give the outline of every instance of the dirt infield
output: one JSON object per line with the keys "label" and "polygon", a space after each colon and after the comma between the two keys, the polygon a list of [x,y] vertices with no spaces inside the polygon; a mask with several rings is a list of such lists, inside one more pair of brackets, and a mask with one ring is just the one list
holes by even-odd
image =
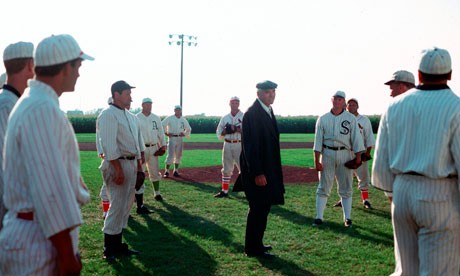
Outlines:
{"label": "dirt infield", "polygon": [[[222,143],[218,142],[211,143],[197,142],[192,142],[188,143],[184,143],[184,149],[188,150],[205,149],[222,149]],[[311,148],[313,147],[313,143],[309,142],[283,142],[281,143],[280,144],[282,149],[307,148]],[[96,146],[94,142],[90,142],[88,143],[79,143],[79,149],[82,151],[96,151]]]}
{"label": "dirt infield", "polygon": [[[176,179],[180,181],[185,181],[197,183],[221,182],[221,166],[209,166],[211,167],[187,168],[180,169],[181,177],[177,178],[172,177],[172,179]],[[284,183],[289,184],[296,184],[316,182],[318,181],[318,175],[315,169],[309,168],[289,166],[283,166],[283,173]],[[206,149],[222,149],[222,143],[185,143],[185,150]],[[288,142],[290,143],[281,143],[281,149],[304,148],[312,148],[313,143]],[[95,143],[79,143],[79,147],[81,151],[96,151]],[[235,172],[231,180],[232,185],[235,181],[237,172]]]}

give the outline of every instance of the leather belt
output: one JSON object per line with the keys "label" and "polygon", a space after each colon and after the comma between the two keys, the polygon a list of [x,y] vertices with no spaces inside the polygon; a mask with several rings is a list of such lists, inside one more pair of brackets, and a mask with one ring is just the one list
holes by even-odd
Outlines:
{"label": "leather belt", "polygon": [[224,139],[225,142],[230,143],[239,143],[242,141],[240,140],[232,140]]}
{"label": "leather belt", "polygon": [[[421,176],[426,177],[428,177],[424,175],[414,171],[408,171],[410,172],[406,172],[402,174],[410,175]],[[459,176],[457,175],[449,175],[446,177],[444,177],[449,179],[453,178],[457,178]]]}
{"label": "leather belt", "polygon": [[345,147],[334,147],[328,146],[323,144],[323,147],[329,149],[336,151],[340,150],[344,150],[347,148]]}
{"label": "leather belt", "polygon": [[151,147],[155,145],[156,144],[145,144],[146,147]]}
{"label": "leather belt", "polygon": [[173,135],[171,134],[168,136],[173,137],[182,137],[179,135]]}
{"label": "leather belt", "polygon": [[20,219],[32,221],[34,218],[34,213],[32,212],[19,212],[21,213],[17,213],[17,218],[21,218]]}
{"label": "leather belt", "polygon": [[137,157],[133,156],[122,156],[117,159],[121,160],[133,160]]}

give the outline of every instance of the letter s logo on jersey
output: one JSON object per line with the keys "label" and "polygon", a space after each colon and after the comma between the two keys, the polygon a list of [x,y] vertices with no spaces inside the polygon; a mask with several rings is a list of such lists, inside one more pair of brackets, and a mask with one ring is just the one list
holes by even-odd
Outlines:
{"label": "letter s logo on jersey", "polygon": [[340,133],[346,135],[350,133],[350,128],[349,128],[351,123],[350,122],[350,121],[345,120],[343,121],[342,121],[341,125],[342,129],[341,129]]}

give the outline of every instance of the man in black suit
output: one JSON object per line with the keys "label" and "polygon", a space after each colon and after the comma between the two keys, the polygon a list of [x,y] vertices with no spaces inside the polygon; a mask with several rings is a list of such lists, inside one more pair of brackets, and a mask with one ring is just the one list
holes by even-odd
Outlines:
{"label": "man in black suit", "polygon": [[257,99],[244,115],[242,125],[242,152],[240,157],[241,169],[241,176],[246,197],[249,203],[249,209],[247,219],[245,243],[245,252],[247,256],[270,258],[275,256],[267,252],[272,248],[263,244],[263,238],[267,223],[268,214],[272,205],[280,204],[284,204],[284,188],[280,152],[279,133],[275,116],[271,107],[275,99],[277,84],[270,81],[265,81],[257,84]]}

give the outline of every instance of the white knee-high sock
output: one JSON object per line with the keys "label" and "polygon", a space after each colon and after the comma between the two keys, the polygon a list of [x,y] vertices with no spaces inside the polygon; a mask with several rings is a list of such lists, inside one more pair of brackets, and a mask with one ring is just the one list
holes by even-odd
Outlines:
{"label": "white knee-high sock", "polygon": [[316,218],[319,219],[323,220],[323,216],[324,212],[327,202],[328,197],[322,197],[317,195],[316,198]]}
{"label": "white knee-high sock", "polygon": [[349,219],[351,219],[351,215],[352,201],[352,197],[346,198],[341,197],[343,213],[344,217],[344,220]]}

